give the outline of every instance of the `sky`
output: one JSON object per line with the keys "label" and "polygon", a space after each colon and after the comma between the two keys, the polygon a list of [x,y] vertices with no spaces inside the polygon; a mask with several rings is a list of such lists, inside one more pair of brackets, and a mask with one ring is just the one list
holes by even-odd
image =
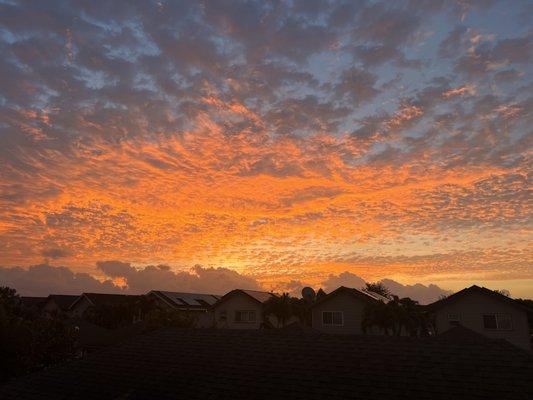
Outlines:
{"label": "sky", "polygon": [[[496,289],[508,289],[514,297],[533,297],[533,256],[531,220],[531,197],[533,2],[476,0],[344,1],[30,1],[0,0],[0,281],[27,287],[50,284],[50,279],[78,280],[80,290],[100,284],[105,288],[127,287],[154,274],[153,286],[190,279],[192,289],[216,291],[217,283],[279,289],[390,279],[401,284],[457,290],[474,283]],[[194,284],[207,274],[210,285]]]}

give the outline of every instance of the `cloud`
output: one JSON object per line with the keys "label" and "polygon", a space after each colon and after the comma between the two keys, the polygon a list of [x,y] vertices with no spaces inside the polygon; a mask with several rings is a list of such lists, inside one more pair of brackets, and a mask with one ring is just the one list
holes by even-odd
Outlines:
{"label": "cloud", "polygon": [[411,285],[405,285],[390,279],[384,279],[380,281],[394,294],[400,297],[400,298],[407,297],[417,300],[421,304],[428,304],[433,302],[444,296],[452,294],[454,292],[443,289],[434,284],[424,285],[419,283]]}
{"label": "cloud", "polygon": [[119,293],[123,291],[109,280],[99,281],[89,274],[84,272],[74,272],[66,267],[54,267],[47,264],[33,265],[26,269],[18,267],[10,268],[0,267],[0,282],[4,285],[16,289],[19,294],[26,296],[46,296],[49,294],[68,294],[77,295],[83,292]]}
{"label": "cloud", "polygon": [[422,63],[418,60],[408,60],[402,52],[397,47],[382,45],[360,45],[354,49],[356,57],[367,67],[375,67],[390,61],[394,61],[398,67],[420,67]]}
{"label": "cloud", "polygon": [[0,282],[4,285],[14,288],[22,295],[29,296],[45,296],[49,294],[79,294],[83,292],[137,294],[144,294],[151,290],[160,290],[205,293],[224,294],[236,288],[262,290],[262,286],[252,277],[240,274],[227,268],[207,268],[200,266],[196,266],[189,272],[174,272],[166,265],[152,266],[146,266],[142,268],[133,268],[131,264],[119,261],[99,261],[93,273],[100,272],[104,274],[104,280],[99,280],[87,272],[75,272],[67,267],[56,267],[46,264],[35,265],[25,269],[18,267],[10,268],[0,267]]}
{"label": "cloud", "polygon": [[274,285],[271,290],[276,293],[289,293],[291,296],[299,298],[302,296],[302,288],[307,287],[313,286],[298,280],[293,279],[287,282],[279,282]]}
{"label": "cloud", "polygon": [[126,287],[126,291],[134,293],[145,293],[151,290],[160,290],[224,294],[236,288],[256,290],[261,290],[261,285],[253,278],[227,268],[207,268],[197,265],[188,272],[175,272],[167,265],[150,265],[143,268],[135,268],[129,263],[118,261],[100,261],[96,263],[98,270],[102,271],[107,277],[115,279],[120,278]]}
{"label": "cloud", "polygon": [[[143,2],[133,5],[117,2],[56,2],[52,7],[16,0],[0,5],[0,258],[5,266],[32,265],[59,257],[63,264],[92,274],[95,260],[135,260],[135,265],[235,265],[262,281],[294,279],[314,283],[315,265],[321,265],[320,277],[338,273],[336,262],[348,259],[353,250],[367,255],[364,261],[376,267],[375,275],[386,276],[400,270],[410,284],[427,275],[446,275],[450,269],[481,280],[484,272],[512,278],[523,277],[530,254],[523,250],[529,212],[527,194],[532,125],[531,31],[523,6],[480,0],[454,2],[415,0],[397,2],[291,1]],[[488,259],[506,248],[498,266]],[[158,266],[144,274],[165,275]],[[493,28],[504,11],[509,18]],[[138,278],[128,269],[132,286]],[[459,253],[465,262],[461,267],[456,261]]]}
{"label": "cloud", "polygon": [[41,254],[45,257],[53,259],[56,259],[69,256],[71,252],[67,249],[65,249],[52,247],[50,248],[46,248],[42,250]]}
{"label": "cloud", "polygon": [[[103,273],[104,279],[97,279],[87,272],[75,272],[67,267],[39,264],[25,269],[18,267],[10,268],[0,267],[0,281],[3,285],[15,288],[19,294],[26,296],[46,296],[50,294],[70,294],[75,295],[85,292],[134,294],[144,294],[151,290],[160,290],[201,293],[224,294],[236,288],[255,290],[266,290],[254,277],[241,274],[231,269],[196,266],[189,271],[174,271],[167,265],[148,266],[136,268],[129,263],[120,261],[98,261],[95,273]],[[380,281],[395,294],[401,297],[410,297],[424,304],[437,300],[442,295],[446,295],[452,293],[432,284],[426,286],[421,284],[405,285],[391,279],[384,279]],[[365,280],[353,273],[346,271],[336,275],[332,274],[320,285],[326,292],[330,292],[341,286],[360,288],[365,287]],[[312,285],[293,279],[276,283],[271,289],[277,292],[289,292],[292,296],[301,297],[301,288]]]}
{"label": "cloud", "polygon": [[367,102],[374,98],[380,92],[374,86],[377,80],[377,76],[374,74],[355,67],[346,70],[341,73],[339,82],[334,86],[334,92],[337,98],[347,100],[359,104]]}
{"label": "cloud", "polygon": [[[397,295],[401,298],[406,297],[412,298],[422,304],[427,304],[438,300],[441,296],[451,294],[452,292],[441,288],[434,284],[425,285],[418,283],[411,285],[405,285],[390,279],[383,279],[379,281],[384,284],[390,291],[393,295]],[[323,289],[328,293],[336,289],[340,286],[344,286],[359,289],[365,287],[365,280],[353,273],[346,271],[336,275],[331,274],[322,284]]]}
{"label": "cloud", "polygon": [[360,289],[365,287],[365,281],[360,277],[350,272],[346,271],[336,275],[330,274],[326,280],[322,284],[324,290],[328,293],[336,289],[340,286],[344,286],[349,287]]}
{"label": "cloud", "polygon": [[[507,38],[496,41],[494,39],[494,35],[483,35],[472,29],[468,29],[461,32],[462,38],[459,39],[454,36],[452,42],[440,48],[446,55],[455,54],[462,54],[458,59],[455,66],[455,71],[462,73],[469,77],[478,77],[483,75],[492,71],[498,71],[504,67],[525,65],[530,62],[533,52],[533,34],[528,34],[522,37]],[[448,46],[457,45],[459,40],[462,47],[467,49],[463,52],[444,50]]]}

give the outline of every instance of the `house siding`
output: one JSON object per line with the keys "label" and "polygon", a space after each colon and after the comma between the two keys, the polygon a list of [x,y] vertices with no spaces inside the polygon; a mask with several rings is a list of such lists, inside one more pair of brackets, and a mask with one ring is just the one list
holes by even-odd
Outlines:
{"label": "house siding", "polygon": [[[328,333],[339,334],[359,334],[363,333],[361,327],[363,312],[366,304],[364,301],[346,293],[340,293],[315,306],[312,310],[312,328]],[[324,326],[322,322],[322,311],[343,311],[343,326]]]}
{"label": "house siding", "polygon": [[76,303],[70,311],[72,317],[82,317],[84,312],[91,306],[91,304],[88,300],[87,298],[83,297],[78,301]]}
{"label": "house siding", "polygon": [[53,299],[48,299],[50,300],[47,300],[41,311],[42,315],[45,317],[56,317],[63,314],[70,315],[67,313],[63,312],[63,311],[57,304]]}
{"label": "house siding", "polygon": [[[214,318],[214,326],[218,328],[237,329],[259,329],[263,321],[262,304],[252,299],[244,294],[236,294],[234,295],[215,306],[213,314]],[[241,322],[235,321],[235,311],[255,311],[256,315],[256,322]],[[221,321],[221,313],[225,311],[226,313],[226,321]]]}
{"label": "house siding", "polygon": [[[444,305],[435,312],[435,320],[437,333],[442,333],[452,328],[448,319],[448,314],[458,314],[460,317],[460,324],[465,327],[488,337],[496,339],[505,339],[517,346],[529,350],[531,349],[527,317],[527,313],[507,303],[479,293],[469,293],[449,304]],[[512,330],[493,330],[485,329],[483,323],[483,314],[507,314],[511,315],[513,325]]]}

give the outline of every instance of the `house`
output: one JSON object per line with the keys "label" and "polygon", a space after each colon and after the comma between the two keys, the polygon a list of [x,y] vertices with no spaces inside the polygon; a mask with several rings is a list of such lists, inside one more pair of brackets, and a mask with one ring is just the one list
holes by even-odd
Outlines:
{"label": "house", "polygon": [[81,296],[77,295],[66,295],[50,294],[46,299],[42,308],[42,315],[45,317],[70,317],[70,306]]}
{"label": "house", "polygon": [[74,399],[240,399],[415,399],[419,400],[452,399],[533,399],[533,355],[502,340],[473,337],[469,343],[456,342],[453,337],[403,337],[372,335],[329,335],[299,330],[277,330],[187,329],[171,328],[133,337],[119,345],[112,345],[81,359],[35,373],[6,384],[0,387],[0,398],[7,400]]}
{"label": "house", "polygon": [[20,299],[21,303],[25,308],[33,310],[40,311],[47,299],[47,297],[37,297],[25,296],[21,296]]}
{"label": "house", "polygon": [[109,306],[117,306],[127,304],[128,302],[132,302],[141,298],[141,296],[133,295],[112,294],[92,293],[84,293],[76,299],[71,305],[69,309],[70,315],[74,318],[81,318],[86,310],[90,307]]}
{"label": "house", "polygon": [[148,297],[156,299],[160,305],[167,307],[174,310],[189,311],[208,311],[222,296],[219,295],[191,293],[178,292],[162,291],[152,290],[147,295]]}
{"label": "house", "polygon": [[196,322],[195,326],[198,327],[204,328],[213,326],[213,319],[211,307],[222,297],[218,295],[162,291],[152,290],[146,295],[149,299],[153,299],[156,303],[156,304],[165,309],[179,311],[186,313],[194,318]]}
{"label": "house", "polygon": [[[251,290],[235,289],[224,295],[212,306],[213,326],[218,328],[241,329],[258,329],[266,322],[263,313],[263,304],[272,297],[277,296],[276,294],[269,292]],[[271,323],[275,323],[270,317],[269,319]]]}
{"label": "house", "polygon": [[428,305],[427,309],[434,313],[436,330],[440,334],[456,326],[463,326],[473,331],[494,339],[505,339],[517,346],[526,349],[531,349],[528,321],[528,315],[529,308],[510,298],[492,290],[474,285],[445,298]]}
{"label": "house", "polygon": [[388,299],[376,293],[367,290],[351,288],[341,286],[332,292],[321,298],[311,307],[312,321],[312,327],[323,332],[338,334],[359,334],[363,333],[362,329],[363,315],[365,307],[369,304],[381,301],[388,302]]}

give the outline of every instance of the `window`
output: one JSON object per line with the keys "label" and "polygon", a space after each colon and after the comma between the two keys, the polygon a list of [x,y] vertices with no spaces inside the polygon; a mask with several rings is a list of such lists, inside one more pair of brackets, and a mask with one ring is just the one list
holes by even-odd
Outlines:
{"label": "window", "polygon": [[322,320],[323,326],[342,326],[343,324],[343,312],[341,311],[323,311],[322,314]]}
{"label": "window", "polygon": [[236,311],[235,314],[235,322],[244,322],[242,323],[251,322],[255,322],[256,320],[256,312],[254,311],[246,310],[244,311]]}
{"label": "window", "polygon": [[510,314],[487,314],[483,316],[483,324],[485,329],[494,330],[512,330],[512,319]]}
{"label": "window", "polygon": [[451,326],[457,326],[461,325],[461,321],[460,314],[448,314],[448,319],[450,327]]}

